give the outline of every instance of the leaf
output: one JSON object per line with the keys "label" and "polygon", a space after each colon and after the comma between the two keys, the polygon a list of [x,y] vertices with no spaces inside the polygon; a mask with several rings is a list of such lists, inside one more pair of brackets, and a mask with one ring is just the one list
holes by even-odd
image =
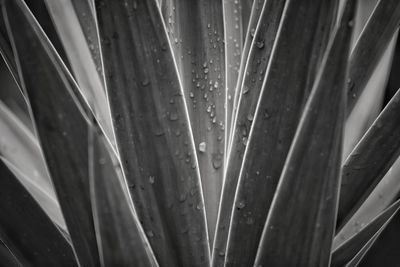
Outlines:
{"label": "leaf", "polygon": [[345,136],[344,149],[343,153],[346,158],[351,152],[381,111],[383,107],[383,101],[385,97],[385,89],[388,83],[389,75],[392,68],[392,63],[394,56],[398,34],[395,33],[383,54],[376,64],[377,64],[375,69],[371,74],[369,80],[366,84],[362,94],[353,110],[346,120]]}
{"label": "leaf", "polygon": [[17,71],[17,69],[14,56],[9,38],[7,32],[3,15],[0,15],[0,51],[1,55],[5,62],[11,74],[19,89],[22,91]]}
{"label": "leaf", "polygon": [[83,32],[87,42],[89,46],[90,51],[97,70],[101,78],[103,83],[104,88],[104,80],[103,69],[101,59],[100,42],[99,38],[94,5],[94,0],[87,0],[83,1],[77,0],[71,0],[75,10],[81,26]]}
{"label": "leaf", "polygon": [[[325,23],[325,30],[329,29],[333,19],[325,14],[332,11],[330,3],[318,5],[286,1],[281,22],[269,62],[266,67],[266,74],[261,85],[258,81],[259,88],[246,88],[246,76],[243,85],[232,140],[232,146],[228,153],[228,161],[223,194],[220,209],[220,220],[218,226],[221,236],[215,243],[215,249],[220,255],[225,252],[227,230],[230,234],[229,252],[232,258],[232,262],[236,262],[236,258],[245,265],[254,260],[256,251],[268,211],[285,158],[295,132],[300,114],[310,90],[310,80],[311,74],[308,68],[304,68],[305,64],[319,64],[314,55],[318,50],[313,45],[317,39],[327,35],[321,29]],[[269,44],[256,42],[269,39],[256,39],[252,43],[255,50],[268,49]],[[253,79],[259,80],[259,72],[254,73],[249,66],[245,73],[251,73]],[[251,223],[247,224],[247,216],[250,212],[252,216]],[[238,209],[232,206],[242,206],[245,202],[245,207]],[[228,227],[232,215],[232,227]],[[235,191],[238,197],[234,204]],[[245,240],[241,233],[246,233]],[[298,44],[294,49],[292,43]],[[214,260],[217,254],[214,250]],[[270,15],[267,11],[263,15]],[[248,83],[252,84],[251,78]],[[269,7],[267,2],[265,8]]]}
{"label": "leaf", "polygon": [[[254,35],[259,21],[261,17],[261,12],[264,10],[263,7],[266,1],[267,0],[254,0],[253,2],[249,19],[248,26],[243,46],[241,60],[240,64],[240,68],[238,72],[238,76],[234,94],[233,96],[233,103],[231,119],[231,127],[235,118],[235,114],[237,111],[238,102],[240,94],[243,77],[245,73],[244,68],[246,67],[246,63],[248,59],[249,53]],[[231,139],[232,134],[232,126],[228,134]],[[229,138],[227,146],[229,147],[231,141]]]}
{"label": "leaf", "polygon": [[359,266],[359,264],[363,259],[371,248],[375,243],[378,238],[383,231],[385,229],[382,229],[375,235],[367,243],[357,254],[347,265],[346,263],[346,267],[354,267]]}
{"label": "leaf", "polygon": [[348,82],[348,93],[347,116],[350,114],[362,93],[371,75],[381,58],[399,25],[400,19],[400,2],[396,0],[379,0],[379,1],[363,30],[351,54],[350,63],[350,70]]}
{"label": "leaf", "polygon": [[[63,44],[72,69],[75,76],[84,96],[95,113],[100,124],[113,144],[115,144],[115,138],[113,133],[110,112],[105,92],[101,68],[99,67],[100,55],[96,55],[95,49],[98,49],[98,38],[93,15],[90,10],[89,4],[85,5],[83,0],[78,2],[73,0],[61,1],[45,0],[46,4],[49,10]],[[84,27],[80,22],[79,18],[83,16],[78,12],[87,12]],[[74,4],[80,4],[77,7],[85,9],[75,11]],[[93,52],[95,55],[97,58],[93,57]]]}
{"label": "leaf", "polygon": [[137,215],[143,226],[160,266],[209,266],[209,250],[203,198],[197,161],[184,97],[160,12],[155,1],[141,1],[125,2],[108,0],[96,2],[97,14],[108,94],[123,171],[126,176]]}
{"label": "leaf", "polygon": [[344,243],[339,247],[334,250],[332,254],[332,259],[331,266],[333,267],[338,266],[344,266],[346,263],[351,261],[369,242],[371,240],[387,225],[397,212],[400,206],[400,201],[398,200],[387,208],[382,212],[367,225],[352,237]]}
{"label": "leaf", "polygon": [[[252,42],[247,62],[246,67],[242,72],[246,74],[240,87],[243,95],[241,101],[239,115],[245,115],[254,113],[259,97],[270,55],[279,25],[285,1],[265,1],[260,14],[260,20],[252,38],[255,42]],[[242,125],[242,120],[237,117],[235,121],[240,120],[238,128],[234,122],[233,126],[236,131],[231,135],[234,143],[234,151],[230,153],[228,148],[228,157],[223,192],[219,206],[219,211],[216,230],[218,229],[214,240],[213,253],[213,264],[222,265],[223,255],[218,256],[216,255],[224,253],[225,249],[231,210],[233,202],[235,189],[237,184],[237,179],[243,158],[244,151],[246,146],[244,140],[239,138],[244,138],[249,134],[247,132],[250,128],[253,115],[249,115],[250,120],[245,118]],[[237,135],[238,131],[246,136],[244,137]],[[252,86],[252,90],[249,90],[249,86]]]}
{"label": "leaf", "polygon": [[178,69],[179,77],[182,82],[194,139],[201,177],[210,240],[213,239],[223,178],[225,141],[225,96],[226,92],[225,69],[223,10],[222,1],[209,0],[193,1],[167,0],[162,3],[161,8]]}
{"label": "leaf", "polygon": [[400,134],[400,116],[398,116],[400,109],[400,90],[398,90],[360,141],[346,160],[342,169],[342,181],[338,214],[337,230],[339,231],[361,205],[400,155],[400,141],[398,137]]}
{"label": "leaf", "polygon": [[226,153],[230,130],[232,118],[233,105],[236,85],[237,83],[242,55],[243,48],[253,2],[252,0],[240,0],[236,1],[228,0],[223,0],[222,3],[223,7],[224,29],[225,51],[225,68],[226,92],[225,96],[226,98],[225,102],[226,107],[225,134],[225,153]]}
{"label": "leaf", "polygon": [[114,153],[107,147],[108,143],[104,140],[94,127],[89,130],[89,161],[91,165],[90,170],[90,184],[93,213],[97,235],[97,240],[100,251],[102,266],[158,266],[157,262],[154,256],[147,239],[134,210],[128,193],[128,187],[124,179],[117,176],[116,167],[118,163],[116,159],[111,157]]}
{"label": "leaf", "polygon": [[24,89],[29,99],[38,135],[48,167],[71,238],[80,266],[99,266],[99,258],[93,222],[89,191],[88,160],[87,146],[88,138],[87,127],[88,123],[86,115],[87,110],[85,106],[81,106],[84,102],[81,98],[77,88],[73,86],[63,64],[34,18],[23,1],[5,0],[3,10],[7,23],[7,27],[19,67],[19,74],[24,85]]}
{"label": "leaf", "polygon": [[370,222],[390,205],[397,197],[400,191],[400,158],[398,158],[391,168],[356,212],[341,230],[337,232],[334,241],[333,246],[334,250],[336,248],[345,242],[352,236],[360,231],[366,224]]}
{"label": "leaf", "polygon": [[38,141],[33,135],[17,117],[0,101],[0,157],[6,162],[8,167],[12,169],[14,174],[20,182],[39,204],[53,221],[61,228],[66,229],[65,223],[52,185],[51,179],[48,174],[44,160]]}
{"label": "leaf", "polygon": [[0,238],[18,261],[22,264],[28,266],[58,266],[61,261],[64,265],[71,266],[78,266],[74,254],[70,245],[57,228],[35,201],[1,160],[0,161],[0,172],[1,176],[0,183]]}
{"label": "leaf", "polygon": [[4,243],[1,239],[0,241],[0,265],[3,266],[12,267],[16,266],[17,267],[22,266],[9,249]]}
{"label": "leaf", "polygon": [[347,72],[347,65],[352,34],[352,28],[349,24],[353,17],[356,2],[349,0],[346,5],[338,27],[328,46],[321,69],[318,75],[298,127],[277,187],[276,193],[272,202],[262,235],[255,262],[255,266],[328,266],[330,259],[330,250],[334,232],[340,182],[340,170],[343,128],[344,122],[344,109],[346,101],[345,85]]}

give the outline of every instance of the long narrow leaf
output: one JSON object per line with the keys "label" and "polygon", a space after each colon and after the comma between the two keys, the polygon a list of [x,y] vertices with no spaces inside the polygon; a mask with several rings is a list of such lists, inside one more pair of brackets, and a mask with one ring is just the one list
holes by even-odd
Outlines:
{"label": "long narrow leaf", "polygon": [[22,91],[19,79],[16,65],[15,60],[10,41],[8,37],[7,30],[6,28],[4,19],[2,15],[0,17],[0,51],[1,55],[5,62],[12,76],[20,90]]}
{"label": "long narrow leaf", "polygon": [[85,38],[89,47],[97,71],[104,82],[104,75],[102,66],[100,46],[100,42],[99,38],[94,5],[94,0],[87,0],[83,1],[79,0],[71,0],[72,2],[81,26],[84,33]]}
{"label": "long narrow leaf", "polygon": [[131,194],[137,213],[158,261],[161,266],[207,266],[209,262],[209,250],[203,198],[195,149],[191,132],[185,100],[170,46],[159,8],[155,0],[126,2],[109,0],[107,1],[96,1],[96,6],[107,87],[122,166],[131,190]]}
{"label": "long narrow leaf", "polygon": [[1,239],[0,242],[0,266],[15,267],[19,267],[23,265],[16,259],[16,258],[6,245]]}
{"label": "long narrow leaf", "polygon": [[61,262],[67,266],[78,266],[72,249],[70,245],[57,228],[36,202],[19,182],[5,164],[0,159],[0,235],[2,240],[21,264],[28,266],[58,266]]}
{"label": "long narrow leaf", "polygon": [[348,84],[348,94],[347,115],[349,115],[353,109],[366,85],[370,77],[391,39],[398,27],[400,20],[400,2],[396,0],[379,0],[379,1],[363,30],[352,52],[350,62],[350,70]]}
{"label": "long narrow leaf", "polygon": [[[237,180],[241,165],[242,160],[246,145],[246,140],[241,138],[247,138],[249,129],[252,122],[252,115],[247,119],[247,115],[254,113],[258,100],[272,48],[280,22],[285,1],[266,1],[262,7],[260,21],[255,31],[249,54],[246,68],[242,71],[247,73],[240,88],[244,88],[243,91],[244,95],[241,97],[240,114],[246,116],[243,122],[237,122],[241,126],[236,128],[236,122],[233,126],[236,130],[232,137],[234,144],[234,152],[230,153],[228,147],[228,156],[226,166],[223,191],[219,205],[219,210],[213,249],[213,264],[217,266],[221,265],[223,260],[223,255],[217,256],[219,254],[224,253],[228,234],[228,228],[235,189],[237,184]],[[240,131],[240,136],[236,133]],[[251,86],[251,91],[248,87]]]}
{"label": "long narrow leaf", "polygon": [[355,1],[347,1],[347,3],[338,28],[328,47],[325,57],[325,62],[315,83],[297,131],[286,162],[269,212],[256,257],[255,266],[328,266],[330,261],[330,250],[333,239],[340,181],[340,171],[342,140],[344,120],[344,109],[346,101],[345,85],[347,72],[347,65],[353,28],[349,24],[353,18],[355,6]]}
{"label": "long narrow leaf", "polygon": [[400,91],[399,89],[384,109],[345,161],[342,171],[342,181],[338,217],[338,229],[341,229],[344,225],[361,205],[393,164],[400,154],[400,119],[398,115],[400,111]]}
{"label": "long narrow leaf", "polygon": [[225,45],[225,77],[226,82],[225,107],[226,111],[225,116],[226,116],[225,123],[225,154],[226,152],[226,147],[229,141],[228,134],[230,133],[230,129],[232,118],[233,105],[236,85],[239,74],[240,64],[242,56],[243,47],[245,40],[251,10],[253,1],[251,0],[240,0],[236,1],[230,0],[223,0],[224,35]]}
{"label": "long narrow leaf", "polygon": [[334,267],[344,266],[348,262],[352,260],[357,254],[373,237],[384,225],[390,222],[390,221],[399,209],[400,205],[400,201],[398,200],[380,214],[372,221],[367,225],[359,232],[352,237],[339,247],[333,251],[332,255],[332,259],[331,266]]}
{"label": "long narrow leaf", "polygon": [[118,177],[112,156],[113,154],[107,146],[109,144],[98,135],[96,129],[92,127],[89,134],[89,161],[91,165],[90,172],[90,181],[91,197],[97,236],[98,245],[103,266],[158,266],[157,262],[154,256],[144,232],[133,208],[130,197],[126,193],[128,189],[127,185]]}
{"label": "long narrow leaf", "polygon": [[354,267],[359,266],[360,263],[365,257],[370,250],[376,243],[382,233],[386,228],[390,222],[389,222],[385,224],[379,230],[364,246],[349,263],[346,264],[346,267]]}
{"label": "long narrow leaf", "polygon": [[[233,119],[235,118],[235,114],[237,110],[238,102],[242,83],[245,72],[244,69],[246,66],[252,42],[258,23],[262,17],[260,13],[264,10],[263,7],[266,1],[267,0],[254,0],[253,3],[248,24],[248,29],[246,34],[242,51],[241,61],[240,64],[240,68],[238,72],[238,77],[233,97],[232,118],[231,125],[231,129],[229,133],[229,138],[231,138]],[[231,140],[227,140],[227,147],[229,147]]]}
{"label": "long narrow leaf", "polygon": [[[308,2],[286,1],[283,13],[283,17],[267,68],[266,73],[259,95],[253,95],[256,101],[247,102],[258,104],[247,112],[246,103],[242,99],[247,97],[243,86],[236,122],[232,145],[228,157],[228,167],[224,182],[224,190],[220,210],[227,209],[226,215],[221,213],[220,220],[226,224],[219,224],[221,231],[228,229],[227,224],[232,215],[231,225],[229,228],[230,238],[227,255],[234,263],[251,264],[254,259],[256,251],[268,211],[282,168],[299,120],[300,114],[311,88],[311,78],[314,67],[304,68],[304,64],[311,65],[320,63],[314,55],[320,53],[314,44],[320,39],[327,36],[326,31],[330,32],[333,17],[325,15],[331,11],[331,2],[318,2],[318,4]],[[220,250],[217,254],[224,253],[226,238],[220,242],[215,244],[215,249]],[[257,50],[258,40],[254,38],[253,44]],[[229,202],[223,208],[224,201]],[[297,43],[295,48],[290,44]],[[252,218],[248,219],[250,213]]]}
{"label": "long narrow leaf", "polygon": [[13,113],[0,101],[0,155],[7,162],[9,167],[13,169],[14,174],[55,223],[57,223],[61,228],[66,229],[65,224],[52,184],[51,179],[48,175],[45,162],[37,140],[33,135]]}
{"label": "long narrow leaf", "polygon": [[356,233],[357,233],[377,216],[381,213],[396,199],[400,192],[400,158],[398,158],[391,168],[386,174],[384,178],[383,178],[364,202],[353,216],[339,232],[337,232],[334,240],[333,247],[335,249],[340,246]]}
{"label": "long narrow leaf", "polygon": [[[98,45],[97,33],[94,23],[94,17],[90,20],[90,13],[86,14],[90,21],[94,25],[89,29],[90,25],[81,26],[78,15],[74,8],[72,0],[64,1],[45,0],[63,44],[74,74],[81,89],[89,104],[97,115],[98,120],[104,129],[111,142],[115,143],[109,107],[106,97],[103,81],[102,72],[99,68],[100,63],[95,61],[91,51],[95,50]],[[90,44],[85,35],[89,30],[92,34],[87,38],[91,38]],[[88,5],[85,12],[91,12]],[[99,57],[96,61],[100,61]],[[85,27],[85,32],[82,28]]]}
{"label": "long narrow leaf", "polygon": [[87,121],[84,115],[85,110],[79,104],[85,102],[76,100],[79,96],[76,88],[72,88],[68,77],[66,77],[64,67],[56,53],[23,1],[5,0],[3,12],[7,20],[7,26],[18,65],[19,74],[23,83],[23,88],[28,96],[35,122],[36,128],[53,183],[55,188],[79,263],[84,266],[99,266],[99,259],[91,209],[89,189],[87,149]]}
{"label": "long narrow leaf", "polygon": [[218,203],[222,186],[224,160],[225,140],[225,68],[223,18],[223,10],[222,1],[208,0],[193,1],[167,0],[162,3],[161,7],[168,32],[170,42],[174,53],[183,87],[196,148],[196,153],[198,158],[204,196],[210,240],[212,240],[215,230],[215,224],[217,217]]}
{"label": "long narrow leaf", "polygon": [[349,155],[381,111],[385,95],[385,89],[387,85],[396,47],[398,33],[395,33],[381,57],[376,64],[375,70],[371,73],[369,81],[366,84],[362,94],[353,110],[346,120],[345,135],[345,140],[343,154],[345,158]]}

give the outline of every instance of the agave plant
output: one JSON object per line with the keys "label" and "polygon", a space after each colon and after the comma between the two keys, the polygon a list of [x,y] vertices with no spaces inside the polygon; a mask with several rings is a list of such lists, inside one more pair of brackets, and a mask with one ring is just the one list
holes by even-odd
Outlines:
{"label": "agave plant", "polygon": [[399,210],[400,167],[400,90],[384,106],[382,100],[390,72],[400,17],[400,2],[396,0],[375,0],[369,11],[365,1],[248,0],[1,0],[0,51],[14,82],[0,96],[0,266],[7,266],[314,266],[366,266],[376,242]]}

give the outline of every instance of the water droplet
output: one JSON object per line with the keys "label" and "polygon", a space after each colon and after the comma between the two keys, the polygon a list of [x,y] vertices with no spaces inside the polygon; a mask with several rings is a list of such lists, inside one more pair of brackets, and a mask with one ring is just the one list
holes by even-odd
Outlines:
{"label": "water droplet", "polygon": [[102,158],[99,158],[99,163],[100,165],[104,165],[106,163],[106,159],[104,157],[100,157]]}
{"label": "water droplet", "polygon": [[250,35],[252,39],[253,38],[255,34],[255,30],[253,27],[250,31]]}
{"label": "water droplet", "polygon": [[264,119],[269,119],[270,117],[270,115],[267,109],[264,111]]}
{"label": "water droplet", "polygon": [[155,180],[155,177],[153,176],[149,176],[149,182],[150,184],[154,184]]}
{"label": "water droplet", "polygon": [[222,167],[223,162],[222,160],[222,156],[218,154],[213,154],[212,157],[212,164],[214,168],[214,169],[218,169]]}
{"label": "water droplet", "polygon": [[150,82],[147,78],[143,80],[142,80],[141,84],[144,86],[148,86],[150,83]]}
{"label": "water droplet", "polygon": [[200,144],[199,142],[199,151],[204,153],[206,150],[206,143],[205,142],[201,142]]}
{"label": "water droplet", "polygon": [[249,91],[249,89],[246,85],[243,89],[242,95],[243,93],[243,95],[248,93]]}
{"label": "water droplet", "polygon": [[253,121],[254,118],[252,114],[248,114],[247,117],[248,121]]}
{"label": "water droplet", "polygon": [[260,40],[256,42],[256,45],[259,49],[263,49],[264,47],[264,40]]}
{"label": "water droplet", "polygon": [[154,232],[152,230],[148,230],[146,233],[149,238],[150,238],[154,237]]}
{"label": "water droplet", "polygon": [[254,224],[254,219],[252,217],[248,217],[246,221],[246,224],[250,225]]}
{"label": "water droplet", "polygon": [[171,121],[175,121],[178,120],[179,117],[177,113],[174,111],[175,112],[171,112],[169,116],[169,118]]}
{"label": "water droplet", "polygon": [[239,201],[236,206],[238,209],[241,209],[245,207],[245,202],[243,201]]}

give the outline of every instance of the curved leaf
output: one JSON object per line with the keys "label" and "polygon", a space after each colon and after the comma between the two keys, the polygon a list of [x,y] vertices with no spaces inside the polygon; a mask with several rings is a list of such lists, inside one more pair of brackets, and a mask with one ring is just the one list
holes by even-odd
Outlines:
{"label": "curved leaf", "polygon": [[399,89],[351,153],[346,160],[342,169],[342,183],[341,187],[337,229],[340,230],[344,225],[361,205],[400,155],[400,139],[397,137],[400,136],[400,116],[398,116],[400,109],[400,91]]}
{"label": "curved leaf", "polygon": [[19,267],[23,265],[18,261],[13,254],[9,249],[4,243],[1,239],[0,241],[0,266],[15,267]]}
{"label": "curved leaf", "polygon": [[377,216],[385,210],[396,198],[400,192],[400,158],[398,158],[391,168],[386,174],[384,178],[383,178],[356,212],[341,230],[336,233],[333,244],[333,248],[335,249],[344,243],[352,236],[357,233]]}
{"label": "curved leaf", "polygon": [[160,11],[155,0],[125,2],[112,0],[102,1],[98,0],[96,4],[107,89],[123,170],[126,176],[138,217],[141,222],[160,266],[209,266],[209,250],[203,198],[197,161],[185,101]]}
{"label": "curved leaf", "polygon": [[[283,164],[294,134],[303,107],[311,87],[311,77],[315,67],[310,66],[319,65],[319,59],[314,56],[320,53],[319,38],[327,37],[333,18],[327,15],[331,12],[332,1],[315,3],[286,1],[281,22],[263,82],[259,94],[252,95],[253,100],[241,100],[247,97],[243,86],[232,139],[232,148],[228,150],[228,168],[225,176],[223,196],[221,203],[221,212],[226,207],[227,211],[220,215],[219,231],[227,231],[230,218],[232,216],[231,225],[229,229],[230,240],[228,244],[227,258],[231,257],[232,263],[240,263],[246,265],[253,261],[268,211]],[[221,242],[214,245],[219,254],[223,254],[227,238]],[[256,49],[260,49],[255,38],[252,44]],[[248,111],[248,103],[255,103]],[[252,217],[249,224],[247,218],[250,213]],[[307,63],[311,68],[303,68]],[[258,80],[259,73],[254,74]],[[223,207],[224,201],[229,202]],[[293,47],[294,42],[297,46]]]}
{"label": "curved leaf", "polygon": [[0,173],[1,177],[0,182],[0,238],[20,263],[27,266],[58,266],[61,262],[68,266],[78,266],[72,249],[70,245],[57,228],[35,201],[6,166],[0,158]]}
{"label": "curved leaf", "polygon": [[252,8],[253,0],[240,0],[236,1],[230,0],[222,0],[223,6],[224,29],[225,51],[225,77],[226,82],[225,107],[226,110],[225,115],[226,116],[225,123],[225,154],[227,149],[226,147],[229,141],[229,136],[232,118],[233,103],[237,81],[239,73],[241,58],[249,21],[250,13]]}
{"label": "curved leaf", "polygon": [[33,135],[13,113],[0,101],[0,155],[7,163],[8,167],[12,169],[14,174],[40,205],[54,222],[58,224],[61,228],[66,229],[65,223],[55,194],[51,180],[48,174],[44,160],[38,141]]}
{"label": "curved leaf", "polygon": [[347,71],[347,65],[353,28],[349,24],[353,18],[356,1],[348,0],[338,28],[328,47],[322,68],[317,78],[303,114],[287,158],[266,222],[255,261],[255,266],[328,266],[330,259],[330,250],[334,233],[340,181],[340,172],[342,141],[346,95],[345,86]]}
{"label": "curved leaf", "polygon": [[384,226],[387,225],[400,208],[400,201],[398,200],[387,208],[359,232],[333,251],[332,255],[332,259],[331,266],[334,267],[344,266],[345,264],[349,262],[361,251],[362,251],[363,247],[369,243],[371,239],[374,239],[374,236],[381,231]]}
{"label": "curved leaf", "polygon": [[[266,1],[267,0],[254,0],[253,3],[249,19],[248,26],[242,50],[241,62],[240,63],[240,68],[238,72],[238,77],[233,98],[233,103],[231,119],[231,128],[229,133],[229,138],[232,137],[232,126],[234,122],[235,114],[237,111],[238,102],[241,91],[241,87],[244,75],[247,73],[244,71],[251,47],[252,41],[258,24],[261,17],[261,12],[264,10],[263,7]],[[227,144],[228,149],[232,141],[229,139]]]}
{"label": "curved leaf", "polygon": [[348,93],[347,114],[349,116],[366,85],[371,75],[398,27],[400,20],[400,2],[396,0],[379,0],[379,1],[374,10],[357,41],[356,45],[351,54],[350,63],[350,70],[348,82]]}
{"label": "curved leaf", "polygon": [[[115,138],[112,129],[112,125],[109,107],[106,97],[103,81],[102,71],[99,66],[100,55],[95,55],[99,58],[95,59],[93,55],[98,47],[98,40],[94,18],[91,13],[89,5],[84,5],[84,1],[79,2],[86,9],[79,12],[87,12],[86,18],[92,25],[88,24],[84,26],[81,25],[79,19],[83,15],[74,10],[74,4],[72,0],[62,1],[45,0],[47,6],[52,17],[69,60],[71,64],[71,67],[84,96],[95,113],[99,122],[103,127],[106,134],[113,144],[115,144]],[[87,35],[88,31],[91,35]]]}
{"label": "curved leaf", "polygon": [[86,266],[99,266],[99,259],[93,222],[89,190],[87,140],[87,121],[85,115],[85,111],[79,104],[85,102],[79,99],[78,88],[73,88],[66,74],[65,67],[23,1],[5,0],[3,11],[7,20],[7,26],[12,42],[20,77],[23,82],[23,88],[28,96],[40,142],[68,229],[80,264]]}
{"label": "curved leaf", "polygon": [[165,0],[161,7],[168,31],[169,39],[174,53],[183,87],[196,148],[196,153],[198,158],[205,203],[210,241],[214,235],[218,206],[222,185],[224,161],[225,140],[225,71],[223,13],[222,1],[208,0],[187,1],[175,0]]}
{"label": "curved leaf", "polygon": [[90,182],[91,196],[98,246],[100,250],[101,261],[103,266],[158,266],[157,262],[154,256],[144,232],[133,208],[130,197],[127,193],[129,189],[123,179],[119,178],[116,171],[117,161],[112,158],[113,153],[107,147],[108,143],[104,140],[98,134],[95,128],[89,130],[89,149],[90,175]]}
{"label": "curved leaf", "polygon": [[[238,114],[246,116],[242,126],[242,120],[237,117],[233,126],[236,130],[232,136],[234,144],[234,152],[230,153],[228,147],[228,155],[225,173],[225,179],[223,187],[223,191],[219,205],[219,210],[213,249],[213,262],[214,266],[222,265],[223,256],[218,254],[224,253],[225,249],[228,232],[228,228],[234,196],[235,189],[237,184],[237,179],[240,169],[245,147],[245,143],[237,133],[246,131],[245,136],[247,136],[247,132],[250,127],[252,120],[247,120],[247,114],[254,113],[261,89],[269,59],[279,25],[285,1],[266,1],[262,8],[260,20],[253,37],[254,41],[252,42],[246,66],[243,72],[246,73],[240,88],[244,88],[243,91],[244,95],[240,97],[241,101]],[[240,127],[236,127],[236,121],[239,121]],[[250,85],[252,90],[248,89]]]}

